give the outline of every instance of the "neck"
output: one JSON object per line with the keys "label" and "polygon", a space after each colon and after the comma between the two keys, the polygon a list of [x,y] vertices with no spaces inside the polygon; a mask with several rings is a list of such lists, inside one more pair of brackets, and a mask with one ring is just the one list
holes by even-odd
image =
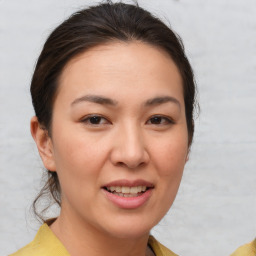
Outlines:
{"label": "neck", "polygon": [[154,255],[147,245],[149,233],[144,234],[138,237],[124,237],[126,238],[115,237],[109,234],[98,229],[92,225],[76,219],[72,219],[71,218],[72,222],[68,221],[71,219],[61,214],[57,219],[50,227],[53,232],[58,238],[62,243],[69,253],[73,256],[87,255],[96,256],[121,256],[130,256],[134,255],[139,256],[149,256]]}

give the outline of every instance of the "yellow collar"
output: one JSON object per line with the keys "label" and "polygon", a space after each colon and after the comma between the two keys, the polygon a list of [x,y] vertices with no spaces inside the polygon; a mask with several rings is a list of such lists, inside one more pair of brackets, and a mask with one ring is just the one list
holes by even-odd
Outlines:
{"label": "yellow collar", "polygon": [[[67,251],[63,245],[59,240],[54,234],[46,223],[41,226],[34,239],[32,242],[15,253],[10,255],[11,256],[34,256],[36,251],[36,256],[70,256],[70,255]],[[150,236],[148,241],[148,245],[151,247],[153,251],[156,256],[178,256],[172,252],[164,246],[157,241],[153,236]]]}

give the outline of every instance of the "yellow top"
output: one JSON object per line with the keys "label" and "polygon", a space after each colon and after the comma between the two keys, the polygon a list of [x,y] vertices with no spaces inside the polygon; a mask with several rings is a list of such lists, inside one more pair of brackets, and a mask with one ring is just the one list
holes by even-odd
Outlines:
{"label": "yellow top", "polygon": [[[33,241],[15,253],[10,255],[11,256],[70,256],[70,255],[67,251],[63,245],[54,234],[51,230],[47,224],[43,224],[40,228]],[[175,254],[157,241],[153,236],[150,236],[149,239],[148,243],[154,252],[156,256],[178,256]]]}
{"label": "yellow top", "polygon": [[255,239],[250,243],[246,244],[240,247],[232,254],[230,255],[233,256],[256,256],[256,239]]}

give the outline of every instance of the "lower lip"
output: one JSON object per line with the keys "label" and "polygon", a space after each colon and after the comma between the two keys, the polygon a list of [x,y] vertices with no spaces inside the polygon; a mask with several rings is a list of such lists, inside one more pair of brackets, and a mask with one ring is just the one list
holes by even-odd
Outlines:
{"label": "lower lip", "polygon": [[152,189],[149,189],[140,195],[135,197],[124,197],[116,195],[103,189],[104,192],[107,198],[113,203],[120,208],[127,209],[135,209],[140,207],[144,205],[149,199],[152,193]]}

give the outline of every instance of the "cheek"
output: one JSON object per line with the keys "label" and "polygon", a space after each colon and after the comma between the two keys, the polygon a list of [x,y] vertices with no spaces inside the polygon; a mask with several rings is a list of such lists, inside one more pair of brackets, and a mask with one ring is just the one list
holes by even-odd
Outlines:
{"label": "cheek", "polygon": [[62,203],[72,205],[72,207],[77,208],[82,200],[86,205],[89,197],[95,192],[95,188],[91,185],[97,185],[99,173],[100,168],[101,164],[98,150],[90,144],[85,142],[81,140],[76,140],[69,137],[70,141],[64,140],[58,145],[59,146],[55,145],[55,152],[56,166],[62,192]]}
{"label": "cheek", "polygon": [[154,162],[159,173],[159,176],[169,176],[173,177],[176,176],[181,177],[186,162],[188,150],[186,136],[182,136],[179,138],[180,137],[175,137],[175,139],[168,139],[161,141],[158,142],[160,143],[155,144],[154,150],[152,154],[152,157],[156,160],[152,161]]}
{"label": "cheek", "polygon": [[182,177],[187,155],[187,140],[181,140],[174,141],[176,140],[169,141],[165,141],[162,145],[157,148],[159,154],[155,154],[156,169],[158,172],[158,185],[159,183],[158,189],[160,196],[162,199],[162,207],[164,211],[168,211],[174,200],[178,191]]}
{"label": "cheek", "polygon": [[[64,130],[59,129],[58,134],[56,131],[54,138],[54,154],[56,161],[57,170],[61,172],[61,167],[65,169],[72,168],[70,169],[76,171],[76,169],[85,168],[92,164],[96,163],[95,159],[97,159],[98,154],[101,152],[98,143],[93,143],[91,137],[79,131],[74,132],[67,128]],[[58,166],[60,167],[58,170]]]}
{"label": "cheek", "polygon": [[178,191],[180,184],[183,172],[184,167],[186,162],[187,148],[187,141],[184,136],[179,139],[167,140],[161,141],[157,144],[155,144],[152,162],[157,173],[156,192],[157,197],[156,202],[157,207],[159,216],[160,216],[159,221],[166,213],[170,208],[174,201]]}
{"label": "cheek", "polygon": [[79,187],[84,186],[85,183],[89,185],[95,177],[100,169],[102,162],[102,158],[103,150],[100,150],[100,148],[95,146],[95,144],[88,140],[80,136],[65,136],[65,134],[58,134],[58,137],[55,136],[54,155],[56,167],[57,172],[64,190],[66,182],[69,187],[76,186],[76,189],[79,189]]}

